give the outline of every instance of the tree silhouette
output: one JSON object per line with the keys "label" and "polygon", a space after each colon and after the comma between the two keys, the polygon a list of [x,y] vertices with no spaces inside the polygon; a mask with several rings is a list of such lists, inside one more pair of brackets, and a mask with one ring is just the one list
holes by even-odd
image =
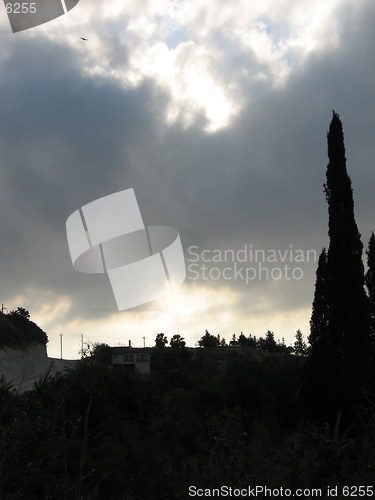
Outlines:
{"label": "tree silhouette", "polygon": [[17,307],[17,309],[9,312],[9,315],[12,316],[20,317],[29,320],[30,318],[30,314],[28,310],[22,307]]}
{"label": "tree silhouette", "polygon": [[215,336],[211,334],[206,330],[205,333],[198,342],[199,346],[202,347],[206,348],[211,347],[218,347],[220,344],[220,340]]}
{"label": "tree silhouette", "polygon": [[371,316],[371,337],[373,348],[375,347],[375,238],[374,233],[372,233],[366,253],[367,257],[368,270],[365,277],[365,282],[370,302]]}
{"label": "tree silhouette", "polygon": [[266,334],[265,338],[260,337],[258,340],[258,348],[270,352],[280,352],[280,347],[276,341],[274,337],[274,333],[272,331],[268,330]]}
{"label": "tree silhouette", "polygon": [[220,340],[220,346],[222,347],[226,347],[227,345],[226,341],[224,337],[223,336]]}
{"label": "tree silhouette", "polygon": [[338,407],[351,411],[358,403],[362,388],[370,381],[370,317],[369,302],[364,289],[364,269],[362,259],[363,247],[354,216],[354,205],[351,181],[347,173],[343,129],[338,113],[333,112],[328,134],[328,153],[329,161],[326,174],[327,181],[324,187],[328,204],[329,220],[329,246],[326,258],[323,250],[319,262],[310,336],[312,348],[311,364],[312,372],[319,375],[329,387]]}
{"label": "tree silhouette", "polygon": [[250,333],[247,339],[247,344],[250,346],[257,348],[258,346],[258,342],[256,336],[252,336]]}
{"label": "tree silhouette", "polygon": [[270,352],[276,352],[278,351],[278,347],[274,337],[274,333],[272,331],[268,330],[266,334],[264,345],[264,349]]}
{"label": "tree silhouette", "polygon": [[298,355],[302,356],[306,356],[307,352],[308,352],[308,348],[303,338],[302,332],[298,329],[295,336],[294,349],[295,354]]}
{"label": "tree silhouette", "polygon": [[310,364],[314,370],[319,370],[324,356],[325,343],[327,339],[328,321],[327,292],[327,253],[325,248],[323,248],[319,258],[316,275],[315,292],[310,323],[310,335],[308,339],[311,345],[311,355]]}
{"label": "tree silhouette", "polygon": [[238,345],[238,341],[235,334],[233,334],[232,339],[229,343],[230,346],[236,346]]}
{"label": "tree silhouette", "polygon": [[248,340],[245,335],[244,335],[242,331],[238,338],[238,345],[243,346],[249,345],[248,344]]}
{"label": "tree silhouette", "polygon": [[173,335],[170,341],[170,345],[172,349],[177,350],[183,350],[185,347],[186,343],[184,339],[181,335],[176,334],[174,335]]}
{"label": "tree silhouette", "polygon": [[155,347],[159,349],[161,349],[165,348],[165,347],[168,342],[167,337],[162,333],[158,333],[155,340]]}

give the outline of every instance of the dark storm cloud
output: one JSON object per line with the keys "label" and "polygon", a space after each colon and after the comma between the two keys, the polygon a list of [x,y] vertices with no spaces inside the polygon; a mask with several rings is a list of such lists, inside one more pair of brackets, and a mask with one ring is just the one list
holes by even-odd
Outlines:
{"label": "dark storm cloud", "polygon": [[[349,171],[353,182],[357,220],[366,245],[370,230],[375,229],[373,187],[374,69],[371,65],[375,37],[371,21],[372,4],[367,3],[353,13],[341,13],[342,37],[338,49],[318,52],[292,74],[286,88],[275,88],[239,78],[244,104],[240,114],[229,127],[215,134],[202,133],[203,116],[188,130],[177,124],[167,127],[162,119],[168,98],[150,82],[133,89],[124,89],[112,80],[82,74],[77,55],[65,48],[35,39],[30,44],[19,42],[9,45],[10,56],[1,66],[0,137],[1,198],[3,255],[0,272],[7,285],[3,293],[10,298],[30,286],[70,296],[74,304],[74,314],[85,314],[92,304],[113,307],[106,278],[75,273],[71,265],[65,234],[65,219],[80,206],[109,193],[133,186],[146,224],[171,225],[179,230],[185,251],[191,244],[206,248],[240,248],[246,243],[255,247],[285,250],[292,244],[296,248],[320,250],[327,242],[327,209],[322,189],[327,161],[326,134],[333,109],[340,113],[344,123]],[[244,293],[237,310],[246,310],[250,299],[261,293],[282,310],[305,307],[311,303],[316,263],[304,267],[304,279],[298,282],[281,282],[272,288],[265,282],[254,282],[248,289],[241,283],[224,283]],[[117,61],[120,55],[117,47],[110,56]],[[217,282],[204,282],[206,286],[217,286]]]}
{"label": "dark storm cloud", "polygon": [[[2,183],[1,210],[4,218],[1,227],[3,246],[2,274],[6,283],[6,296],[17,294],[28,285],[53,288],[63,292],[71,292],[68,276],[71,266],[65,234],[65,222],[70,213],[87,202],[115,191],[131,187],[126,183],[127,157],[127,145],[138,148],[152,136],[153,124],[152,105],[152,93],[146,84],[126,93],[110,82],[81,77],[74,55],[60,47],[46,45],[35,40],[30,44],[15,43],[11,57],[2,65],[0,119],[0,160]],[[120,172],[124,177],[123,182],[119,181]]]}

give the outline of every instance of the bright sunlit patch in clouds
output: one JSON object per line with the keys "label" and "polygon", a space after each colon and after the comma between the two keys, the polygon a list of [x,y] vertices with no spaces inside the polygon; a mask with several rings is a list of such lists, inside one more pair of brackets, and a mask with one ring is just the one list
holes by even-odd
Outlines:
{"label": "bright sunlit patch in clouds", "polygon": [[[153,347],[157,333],[164,333],[169,340],[175,334],[179,334],[185,339],[188,346],[195,346],[206,330],[215,336],[219,334],[229,342],[234,332],[238,335],[242,330],[245,335],[250,334],[264,337],[268,329],[274,331],[276,340],[285,337],[286,344],[293,343],[296,330],[300,328],[306,337],[310,312],[309,308],[286,311],[279,308],[276,303],[259,294],[250,294],[248,308],[243,308],[243,293],[231,287],[217,285],[213,288],[190,283],[178,288],[154,302],[147,304],[145,308],[119,312],[104,312],[94,320],[82,311],[80,317],[69,318],[69,309],[71,305],[65,298],[51,302],[51,306],[44,306],[38,298],[38,304],[30,303],[32,318],[49,336],[48,353],[50,357],[60,357],[61,339],[63,343],[63,357],[67,359],[78,358],[81,345],[81,334],[85,343],[106,343],[110,345],[128,345],[130,340],[133,347]],[[18,297],[15,303],[19,305],[28,304],[23,297]],[[54,317],[53,329],[46,328]]]}
{"label": "bright sunlit patch in clouds", "polygon": [[[206,328],[216,334],[230,332],[235,318],[231,312],[237,299],[237,292],[226,288],[211,289],[197,286],[182,286],[169,294],[165,295],[157,301],[147,304],[146,308],[141,310],[132,310],[120,312],[114,311],[110,314],[103,314],[102,319],[98,318],[94,321],[89,318],[63,319],[61,316],[55,324],[53,331],[47,331],[50,341],[48,347],[49,357],[60,357],[60,340],[59,335],[63,334],[63,358],[77,358],[80,345],[80,335],[84,334],[84,342],[92,343],[97,342],[103,342],[113,345],[128,345],[129,339],[134,347],[142,347],[145,340],[146,347],[154,346],[156,334],[161,332],[166,334],[169,340],[174,334],[181,334],[186,340],[188,345],[194,346],[199,338],[203,335]],[[45,318],[41,313],[37,315],[41,328],[45,325],[48,314]]]}
{"label": "bright sunlit patch in clouds", "polygon": [[159,42],[147,51],[134,57],[133,63],[134,79],[140,74],[153,78],[161,88],[169,92],[171,97],[166,116],[167,122],[171,124],[176,121],[180,121],[187,126],[192,124],[197,115],[203,114],[209,123],[206,127],[206,132],[214,132],[228,125],[231,119],[237,112],[238,108],[233,93],[230,88],[224,88],[220,81],[220,75],[216,80],[214,71],[211,67],[212,61],[220,55],[190,41],[178,44],[176,48],[170,50],[164,42]]}
{"label": "bright sunlit patch in clouds", "polygon": [[[168,95],[165,111],[165,121],[169,126],[177,122],[188,128],[199,120],[206,132],[212,133],[229,126],[241,110],[244,87],[260,80],[265,84],[277,87],[286,85],[295,68],[304,63],[311,54],[318,50],[332,50],[338,45],[340,34],[336,13],[343,5],[343,0],[308,0],[297,2],[289,0],[266,0],[256,3],[246,0],[215,2],[200,0],[193,2],[186,0],[128,1],[116,0],[96,3],[83,0],[66,15],[32,31],[27,36],[38,36],[42,33],[56,43],[68,43],[78,55],[82,71],[93,78],[112,79],[125,88],[142,84],[146,80],[151,80]],[[79,34],[89,38],[88,43],[80,43]],[[346,0],[348,7],[353,6],[353,0]],[[233,62],[233,53],[238,54]]]}
{"label": "bright sunlit patch in clouds", "polygon": [[166,325],[169,324],[171,328],[176,320],[190,321],[195,317],[203,315],[210,311],[216,313],[224,309],[230,309],[233,305],[236,299],[236,293],[231,289],[222,287],[213,289],[200,286],[181,286],[173,291],[162,299],[156,302],[156,307],[160,307],[162,320]]}

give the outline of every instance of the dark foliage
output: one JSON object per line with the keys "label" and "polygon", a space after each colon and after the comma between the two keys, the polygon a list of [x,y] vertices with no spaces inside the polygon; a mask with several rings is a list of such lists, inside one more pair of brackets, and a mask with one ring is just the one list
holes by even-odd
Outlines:
{"label": "dark foliage", "polygon": [[293,349],[294,349],[294,352],[296,355],[305,356],[308,354],[309,350],[307,345],[305,342],[301,331],[298,328],[295,338],[296,338]]}
{"label": "dark foliage", "polygon": [[[280,342],[275,340],[274,333],[270,331],[267,331],[265,338],[261,337],[257,338],[251,334],[247,337],[241,332],[237,339],[235,332],[233,335],[229,343],[229,347],[251,347],[269,352],[280,353],[284,353],[288,354],[294,351],[293,346],[286,346],[284,339]],[[224,338],[220,338],[220,335],[215,336],[211,334],[206,329],[205,333],[198,342],[199,347],[212,348],[227,348],[228,346]]]}
{"label": "dark foliage", "polygon": [[211,334],[206,330],[204,335],[202,337],[198,342],[199,346],[202,347],[207,348],[212,347],[216,347],[220,346],[220,339]]}
{"label": "dark foliage", "polygon": [[185,349],[186,343],[183,337],[177,334],[173,335],[170,341],[170,345],[173,350],[177,351]]}
{"label": "dark foliage", "polygon": [[[328,317],[327,288],[327,254],[325,249],[323,248],[319,258],[316,276],[315,291],[312,309],[312,314],[310,322],[310,332],[309,341],[311,345],[311,353],[310,364],[313,371],[318,370],[318,366],[326,361],[324,357],[325,345],[329,335],[327,333],[329,324]],[[325,367],[322,371],[327,371]]]}
{"label": "dark foliage", "polygon": [[24,348],[34,342],[46,345],[48,341],[47,334],[34,323],[28,319],[29,315],[27,310],[19,308],[15,311],[13,311],[8,314],[0,314],[0,348],[9,347],[18,347]]}
{"label": "dark foliage", "polygon": [[22,307],[17,307],[17,309],[9,312],[9,316],[13,317],[14,316],[18,316],[28,320],[29,318],[30,320],[30,314],[28,310]]}
{"label": "dark foliage", "polygon": [[375,461],[375,430],[371,422],[365,435],[352,439],[338,435],[334,427],[302,426],[294,416],[294,399],[305,358],[268,353],[248,347],[231,349],[197,349],[177,367],[173,349],[155,350],[157,356],[169,357],[171,366],[153,367],[152,374],[147,376],[109,368],[93,355],[82,359],[74,370],[63,376],[43,378],[32,392],[16,396],[7,385],[1,389],[0,432],[0,499],[5,500],[82,500],[180,499],[188,497],[188,487],[192,484],[207,488],[230,484],[240,488],[252,484],[264,484],[270,487],[299,488],[324,487],[328,484],[371,484],[372,468]]}
{"label": "dark foliage", "polygon": [[165,348],[165,347],[168,342],[167,337],[162,333],[158,333],[155,339],[155,347],[159,349],[161,349]]}

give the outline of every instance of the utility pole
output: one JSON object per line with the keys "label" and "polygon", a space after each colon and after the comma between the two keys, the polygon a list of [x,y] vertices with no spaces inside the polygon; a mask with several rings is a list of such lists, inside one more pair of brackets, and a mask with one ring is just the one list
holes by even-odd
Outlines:
{"label": "utility pole", "polygon": [[83,351],[84,339],[83,341],[84,337],[83,333],[81,333],[81,354],[83,357]]}
{"label": "utility pole", "polygon": [[62,340],[63,334],[59,334],[60,336],[60,359],[62,359],[63,345],[63,338]]}
{"label": "utility pole", "polygon": [[143,337],[143,346],[145,349],[145,337]]}

